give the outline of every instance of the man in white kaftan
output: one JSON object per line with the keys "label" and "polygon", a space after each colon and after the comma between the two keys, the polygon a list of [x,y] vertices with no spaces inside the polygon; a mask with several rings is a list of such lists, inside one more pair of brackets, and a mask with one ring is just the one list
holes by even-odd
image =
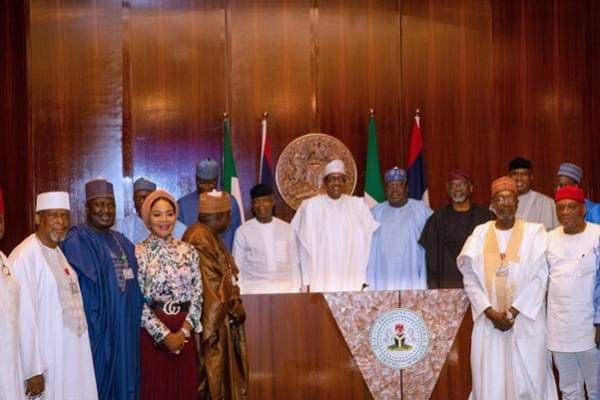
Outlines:
{"label": "man in white kaftan", "polygon": [[22,369],[28,393],[32,397],[43,393],[45,400],[94,400],[98,398],[86,320],[79,286],[76,273],[71,267],[58,246],[65,236],[70,224],[69,203],[68,193],[62,192],[50,192],[38,195],[36,206],[36,232],[28,237],[11,252],[9,259],[10,268],[20,287],[20,311],[19,316]]}
{"label": "man in white kaftan", "polygon": [[[133,197],[136,213],[116,221],[113,229],[121,233],[130,240],[134,244],[146,239],[149,235],[150,231],[141,218],[141,209],[144,202],[148,195],[157,189],[156,184],[144,178],[139,178],[134,183],[134,192]],[[187,227],[180,221],[176,221],[173,232],[173,236],[177,239],[181,239]]]}
{"label": "man in white kaftan", "polygon": [[550,232],[547,256],[549,267],[548,312],[548,346],[559,374],[559,385],[563,400],[584,400],[586,391],[589,399],[597,399],[598,389],[599,352],[595,341],[598,327],[594,327],[594,289],[598,265],[597,254],[600,250],[600,225],[585,221],[585,196],[583,190],[577,186],[565,186],[556,190],[555,197],[557,213],[561,226]]}
{"label": "man in white kaftan", "polygon": [[242,294],[299,292],[301,287],[301,275],[295,238],[289,224],[273,216],[273,210],[274,204],[272,187],[260,184],[253,187],[250,192],[252,203],[252,210],[255,217],[241,225],[236,231],[233,248],[233,255],[240,270],[238,283]]}
{"label": "man in white kaftan", "polygon": [[498,219],[478,226],[468,239],[457,259],[457,264],[464,278],[464,286],[471,302],[474,324],[472,335],[471,366],[473,387],[470,400],[513,400],[520,399],[553,400],[558,398],[546,348],[546,324],[544,302],[548,275],[545,254],[547,243],[547,233],[542,225],[515,219],[517,204],[517,193],[516,184],[511,178],[503,177],[492,183],[492,199]]}
{"label": "man in white kaftan", "polygon": [[[24,382],[21,374],[20,363],[19,328],[18,324],[19,296],[19,286],[12,276],[8,265],[8,261],[4,254],[0,250],[0,400],[25,400]],[[2,190],[0,188],[0,240],[3,236],[5,226],[4,221],[4,206]]]}
{"label": "man in white kaftan", "polygon": [[327,192],[303,201],[291,223],[292,227],[297,239],[303,280],[303,285],[308,285],[311,292],[360,291],[366,282],[366,272],[373,233],[379,225],[372,216],[368,207],[363,199],[342,194],[347,179],[343,162],[339,160],[332,160],[325,168],[323,181]]}
{"label": "man in white kaftan", "polygon": [[517,182],[518,196],[519,202],[516,217],[531,222],[543,224],[548,231],[553,229],[559,225],[555,210],[554,202],[552,198],[536,191],[532,190],[533,176],[532,165],[531,161],[521,157],[517,157],[509,163],[509,176]]}
{"label": "man in white kaftan", "polygon": [[423,201],[408,198],[407,173],[402,169],[395,167],[385,172],[385,185],[386,201],[377,205],[371,209],[372,216],[381,224],[373,236],[369,262],[367,270],[367,282],[370,290],[386,290],[427,289],[427,277],[425,259],[425,250],[418,242],[424,226],[432,211]]}

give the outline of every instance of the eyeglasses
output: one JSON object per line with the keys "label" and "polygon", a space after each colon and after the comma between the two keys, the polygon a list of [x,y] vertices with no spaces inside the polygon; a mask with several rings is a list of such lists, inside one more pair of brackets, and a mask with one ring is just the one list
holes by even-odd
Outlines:
{"label": "eyeglasses", "polygon": [[494,203],[495,203],[498,205],[512,205],[516,204],[518,199],[515,197],[504,197],[498,196],[493,199]]}

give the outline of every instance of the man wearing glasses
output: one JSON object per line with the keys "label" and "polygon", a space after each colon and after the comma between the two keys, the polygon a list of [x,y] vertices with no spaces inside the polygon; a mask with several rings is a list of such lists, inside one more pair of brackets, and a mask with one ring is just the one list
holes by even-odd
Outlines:
{"label": "man wearing glasses", "polygon": [[471,363],[473,390],[470,398],[475,400],[507,400],[527,398],[544,400],[557,399],[557,393],[546,349],[546,321],[544,305],[548,272],[545,254],[547,243],[547,234],[543,225],[516,218],[518,203],[517,183],[509,177],[503,177],[494,181],[491,188],[492,202],[498,219],[477,226],[463,248],[457,260],[458,267],[463,275],[464,286],[471,302],[474,324],[472,335]]}

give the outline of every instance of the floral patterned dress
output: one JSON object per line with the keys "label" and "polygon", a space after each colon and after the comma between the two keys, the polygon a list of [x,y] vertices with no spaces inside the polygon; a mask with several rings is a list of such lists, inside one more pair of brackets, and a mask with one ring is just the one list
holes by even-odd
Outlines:
{"label": "floral patterned dress", "polygon": [[148,305],[155,301],[165,303],[170,301],[179,303],[190,302],[188,313],[185,319],[193,328],[195,332],[201,332],[202,290],[202,283],[199,270],[199,256],[194,247],[171,236],[163,240],[152,233],[147,239],[137,244],[135,250],[139,266],[139,272],[138,277],[144,300],[142,316],[142,325],[156,342],[160,342],[171,332]]}
{"label": "floral patterned dress", "polygon": [[[202,307],[202,283],[199,267],[199,256],[195,248],[170,236],[164,240],[151,233],[147,239],[137,244],[135,251],[139,266],[138,278],[144,298],[144,304],[142,313],[141,356],[141,398],[145,400],[189,400],[197,397],[197,351],[194,338],[188,340],[182,350],[176,354],[166,351],[160,344],[170,332],[176,333],[186,320],[197,334],[202,331],[201,319]],[[151,309],[152,302],[161,302],[190,303],[187,312],[182,311],[176,314],[166,314],[162,309]]]}

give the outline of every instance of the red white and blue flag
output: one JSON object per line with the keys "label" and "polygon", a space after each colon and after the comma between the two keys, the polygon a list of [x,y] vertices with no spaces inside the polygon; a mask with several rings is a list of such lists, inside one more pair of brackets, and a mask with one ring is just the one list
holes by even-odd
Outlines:
{"label": "red white and blue flag", "polygon": [[272,160],[270,139],[267,134],[267,119],[268,115],[265,111],[261,124],[261,143],[259,171],[259,183],[273,187],[273,177]]}
{"label": "red white and blue flag", "polygon": [[428,206],[429,204],[428,192],[425,171],[423,145],[420,124],[419,110],[417,109],[412,128],[409,147],[407,167],[407,172],[409,187],[409,197],[418,200],[423,200]]}

